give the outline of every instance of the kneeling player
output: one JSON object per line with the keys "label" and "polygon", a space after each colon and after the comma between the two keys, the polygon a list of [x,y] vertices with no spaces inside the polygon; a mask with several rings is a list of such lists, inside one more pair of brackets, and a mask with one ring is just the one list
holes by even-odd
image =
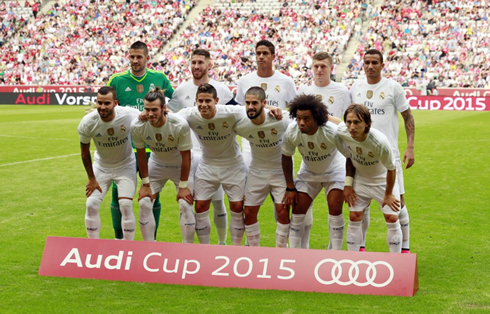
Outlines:
{"label": "kneeling player", "polygon": [[[191,165],[191,152],[192,144],[189,127],[186,121],[175,114],[166,112],[165,97],[162,91],[157,87],[154,91],[150,91],[144,98],[144,108],[148,121],[144,122],[137,120],[133,121],[131,131],[134,145],[137,150],[138,158],[138,165],[142,178],[142,186],[139,192],[139,201],[140,211],[139,218],[142,235],[145,241],[155,241],[155,221],[152,211],[154,200],[165,184],[170,179],[178,189],[177,196],[180,212],[180,224],[184,243],[193,243],[195,230],[195,217],[193,211],[193,178],[189,176]],[[150,160],[146,160],[145,144],[150,148],[151,152]]]}
{"label": "kneeling player", "polygon": [[375,129],[371,129],[371,116],[367,107],[353,104],[349,106],[344,115],[345,124],[341,123],[338,129],[338,135],[347,147],[343,152],[347,159],[347,176],[345,182],[344,193],[345,201],[349,204],[350,218],[347,234],[348,251],[359,251],[363,237],[361,227],[364,209],[368,207],[373,198],[380,204],[388,228],[387,235],[387,241],[390,252],[400,253],[402,234],[398,216],[400,208],[400,197],[396,180],[396,168],[395,159],[389,142],[385,135]]}

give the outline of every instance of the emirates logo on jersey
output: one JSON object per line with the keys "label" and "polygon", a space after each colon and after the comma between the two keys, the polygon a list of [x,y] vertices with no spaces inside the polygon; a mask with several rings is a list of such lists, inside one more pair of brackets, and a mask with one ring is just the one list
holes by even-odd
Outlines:
{"label": "emirates logo on jersey", "polygon": [[174,137],[171,135],[168,136],[168,141],[173,142],[174,141]]}
{"label": "emirates logo on jersey", "polygon": [[314,148],[315,147],[313,142],[308,142],[308,146],[312,151]]}
{"label": "emirates logo on jersey", "polygon": [[224,121],[222,125],[223,129],[227,129],[229,126],[229,125],[225,120],[225,123]]}
{"label": "emirates logo on jersey", "polygon": [[267,91],[267,83],[261,83],[260,87],[265,91],[266,89]]}
{"label": "emirates logo on jersey", "polygon": [[278,133],[276,129],[272,128],[271,130],[271,134],[272,136],[276,136]]}
{"label": "emirates logo on jersey", "polygon": [[209,123],[208,126],[209,130],[215,130],[215,124],[213,123]]}
{"label": "emirates logo on jersey", "polygon": [[137,88],[137,92],[141,94],[142,93],[144,92],[144,86],[141,84],[140,84],[136,86]]}
{"label": "emirates logo on jersey", "polygon": [[381,100],[385,99],[385,95],[383,91],[379,96],[379,97]]}
{"label": "emirates logo on jersey", "polygon": [[325,143],[321,143],[320,147],[321,147],[322,150],[326,150],[327,149],[327,145]]}
{"label": "emirates logo on jersey", "polygon": [[258,131],[258,133],[257,133],[260,139],[261,137],[261,139],[265,138],[265,134],[264,131]]}
{"label": "emirates logo on jersey", "polygon": [[156,133],[155,136],[156,140],[160,142],[161,142],[163,138],[162,135],[163,134]]}
{"label": "emirates logo on jersey", "polygon": [[109,128],[108,130],[107,128],[107,132],[109,136],[113,136],[114,134],[114,129],[113,128]]}
{"label": "emirates logo on jersey", "polygon": [[126,128],[123,124],[121,127],[121,132],[125,132],[126,130]]}
{"label": "emirates logo on jersey", "polygon": [[369,100],[370,99],[373,97],[373,91],[372,90],[368,90],[366,94],[366,96]]}
{"label": "emirates logo on jersey", "polygon": [[332,96],[330,96],[328,100],[329,105],[330,104],[334,104],[334,97]]}

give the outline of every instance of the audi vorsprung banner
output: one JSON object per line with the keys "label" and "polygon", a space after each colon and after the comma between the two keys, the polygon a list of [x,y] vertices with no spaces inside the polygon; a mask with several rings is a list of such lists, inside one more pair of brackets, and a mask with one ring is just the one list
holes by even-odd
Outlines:
{"label": "audi vorsprung banner", "polygon": [[38,275],[127,281],[224,287],[234,287],[254,289],[307,291],[329,293],[405,296],[413,296],[418,289],[418,280],[416,254],[405,254],[335,251],[307,249],[284,249],[264,247],[244,247],[156,242],[126,241],[57,237],[48,237]]}

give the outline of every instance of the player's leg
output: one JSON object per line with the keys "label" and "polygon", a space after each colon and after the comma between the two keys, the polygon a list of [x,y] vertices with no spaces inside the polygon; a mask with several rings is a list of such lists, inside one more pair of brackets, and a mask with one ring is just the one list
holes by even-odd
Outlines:
{"label": "player's leg", "polygon": [[369,227],[370,223],[370,207],[368,206],[364,209],[364,213],[362,222],[361,226],[362,234],[362,240],[360,248],[360,251],[365,251],[366,243],[366,239],[367,231]]}
{"label": "player's leg", "polygon": [[155,222],[152,209],[153,207],[153,200],[149,197],[144,197],[138,201],[139,205],[139,220],[140,228],[142,235],[144,241],[155,241]]}
{"label": "player's leg", "polygon": [[196,234],[201,244],[210,244],[210,237],[211,223],[209,215],[209,208],[212,200],[195,200],[195,207],[196,215],[195,213],[196,221]]}
{"label": "player's leg", "polygon": [[244,215],[243,210],[246,180],[248,171],[244,164],[242,164],[237,166],[220,170],[220,181],[226,194],[227,193],[230,204],[230,234],[233,245],[241,245],[245,229]]}
{"label": "player's leg", "polygon": [[245,227],[246,235],[249,246],[260,246],[260,229],[258,219],[258,213],[261,206],[249,206],[245,205],[244,209],[245,223]]}
{"label": "player's leg", "polygon": [[[401,253],[402,243],[402,233],[400,224],[398,216],[399,212],[394,211],[387,205],[381,208],[382,212],[383,212],[387,227],[387,236],[386,240],[391,253]],[[376,193],[376,201],[381,205],[383,201],[386,187],[384,186],[372,188],[373,193]],[[398,199],[400,198],[398,185],[396,182],[393,188],[393,195]]]}
{"label": "player's leg", "polygon": [[364,209],[371,203],[372,197],[370,189],[372,187],[359,184],[354,181],[354,189],[358,197],[357,201],[355,206],[349,206],[349,225],[348,223],[346,242],[348,251],[359,251],[363,239],[362,234],[362,223],[364,216]]}
{"label": "player's leg", "polygon": [[[179,207],[179,218],[181,231],[182,235],[182,239],[183,243],[193,243],[195,234],[196,221],[193,209],[193,203],[190,203],[183,199],[179,199],[177,200]],[[177,168],[171,168],[167,169],[168,176],[173,182],[178,194],[180,181],[181,167]],[[193,195],[194,180],[193,176],[189,175],[187,182],[187,187]],[[191,169],[191,173],[193,172]]]}
{"label": "player's leg", "polygon": [[115,182],[113,182],[112,185],[112,198],[110,207],[111,211],[112,222],[116,239],[123,239],[123,232],[121,224],[121,218],[122,218],[119,206],[118,198],[118,193],[117,186]]}
{"label": "player's leg", "polygon": [[214,195],[212,199],[211,203],[213,207],[213,221],[216,228],[217,233],[218,237],[218,244],[222,245],[226,244],[228,228],[228,222],[227,211],[224,200],[224,192],[222,187],[220,186],[218,190]]}
{"label": "player's leg", "polygon": [[284,174],[280,172],[275,172],[272,179],[270,180],[271,188],[271,194],[274,201],[275,199],[275,208],[277,220],[276,221],[276,247],[286,248],[288,242],[290,222],[290,213],[287,207],[283,204],[281,202],[283,199],[286,192],[286,183],[285,179]]}
{"label": "player's leg", "polygon": [[[159,221],[160,219],[161,209],[160,194],[157,194],[157,195],[153,202],[153,206],[152,211],[154,218],[155,223],[155,227],[154,238],[156,239],[157,232],[159,225]],[[146,148],[147,152],[147,160],[149,160],[151,153],[148,148]],[[137,166],[137,155],[135,152],[136,164]]]}
{"label": "player's leg", "polygon": [[297,194],[298,200],[298,204],[294,205],[292,211],[292,215],[290,224],[289,239],[289,243],[291,248],[301,248],[301,240],[304,232],[304,228],[305,220],[306,213],[313,200],[307,193],[301,192],[298,190]]}
{"label": "player's leg", "polygon": [[398,184],[400,195],[401,208],[399,214],[399,220],[401,227],[403,237],[402,240],[402,253],[410,253],[410,247],[409,243],[410,239],[410,232],[409,217],[408,210],[406,206],[404,196],[405,192],[404,185],[404,179],[403,168],[400,160],[397,160],[396,165],[396,176]]}
{"label": "player's leg", "polygon": [[309,243],[311,231],[313,223],[313,201],[312,203],[308,209],[305,218],[305,223],[304,230],[301,242],[301,248],[309,248]]}
{"label": "player's leg", "polygon": [[123,167],[117,170],[118,175],[114,179],[118,187],[119,200],[118,199],[122,217],[121,222],[123,230],[124,240],[134,240],[136,227],[136,221],[135,216],[133,210],[133,203],[132,201],[135,194],[137,181],[136,171],[136,167],[133,163],[131,166]]}
{"label": "player's leg", "polygon": [[325,187],[327,194],[326,198],[327,200],[329,211],[328,219],[329,233],[329,242],[328,249],[333,250],[341,250],[343,242],[344,234],[344,221],[342,213],[343,199],[343,182],[336,182],[332,183]]}
{"label": "player's leg", "polygon": [[99,238],[101,226],[101,222],[99,213],[99,209],[102,201],[109,188],[112,181],[111,179],[105,179],[100,170],[96,165],[93,166],[94,174],[102,190],[102,194],[99,190],[94,190],[91,195],[87,198],[86,203],[85,224],[88,238]]}
{"label": "player's leg", "polygon": [[209,210],[212,197],[216,192],[219,186],[219,170],[216,168],[207,166],[199,163],[196,170],[194,180],[194,191],[196,227],[196,234],[201,244],[210,244],[210,239],[211,223],[209,215]]}

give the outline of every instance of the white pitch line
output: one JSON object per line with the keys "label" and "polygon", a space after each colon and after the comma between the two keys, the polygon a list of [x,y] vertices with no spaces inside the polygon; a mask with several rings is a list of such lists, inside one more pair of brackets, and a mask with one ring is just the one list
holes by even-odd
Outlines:
{"label": "white pitch line", "polygon": [[8,137],[17,138],[34,139],[51,140],[68,140],[73,141],[73,139],[69,138],[56,138],[38,137],[21,136],[15,135],[10,135],[0,134],[0,137]]}
{"label": "white pitch line", "polygon": [[40,161],[49,160],[55,159],[68,157],[77,155],[81,155],[78,153],[74,154],[64,155],[60,156],[52,157],[37,159],[29,160],[18,162],[11,163],[5,164],[0,164],[0,167],[9,166],[14,165],[27,163]]}

